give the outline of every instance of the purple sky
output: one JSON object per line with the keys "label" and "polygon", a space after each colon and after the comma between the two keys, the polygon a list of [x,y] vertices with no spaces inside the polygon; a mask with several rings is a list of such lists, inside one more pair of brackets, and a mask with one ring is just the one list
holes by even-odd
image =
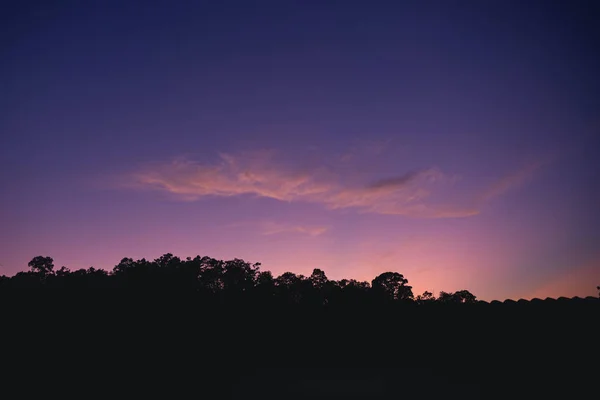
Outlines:
{"label": "purple sky", "polygon": [[225,259],[244,258],[278,274],[287,271],[306,274],[321,267],[329,277],[370,280],[383,271],[403,272],[416,292],[467,289],[483,300],[596,295],[600,279],[600,164],[598,158],[600,127],[600,49],[599,8],[596,2],[570,1],[254,1],[14,1],[2,12],[0,60],[0,274],[11,275],[27,268],[27,262],[36,255],[51,255],[58,266],[111,268],[124,257],[153,259],[168,251],[181,257],[203,255]]}

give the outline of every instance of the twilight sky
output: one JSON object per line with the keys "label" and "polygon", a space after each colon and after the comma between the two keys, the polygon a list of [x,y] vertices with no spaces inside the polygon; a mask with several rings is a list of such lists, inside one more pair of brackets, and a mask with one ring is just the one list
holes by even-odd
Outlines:
{"label": "twilight sky", "polygon": [[332,279],[351,278],[370,280],[382,271],[401,271],[417,292],[467,289],[483,300],[596,295],[600,279],[600,139],[600,7],[595,1],[281,1],[87,1],[13,1],[1,12],[0,29],[0,274],[11,275],[27,268],[27,262],[36,255],[53,256],[56,266],[111,268],[123,257],[152,259],[169,252],[182,257],[200,255],[257,262],[277,275],[285,271],[306,274],[319,267]]}

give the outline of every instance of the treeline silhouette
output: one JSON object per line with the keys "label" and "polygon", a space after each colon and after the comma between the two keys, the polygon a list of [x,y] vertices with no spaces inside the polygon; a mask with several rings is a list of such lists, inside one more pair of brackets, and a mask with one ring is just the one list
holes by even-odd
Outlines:
{"label": "treeline silhouette", "polygon": [[[469,399],[482,398],[580,398],[594,388],[598,371],[600,298],[514,300],[483,302],[466,290],[414,295],[407,279],[398,272],[384,272],[368,283],[350,279],[330,280],[322,270],[315,268],[309,277],[287,272],[275,277],[257,264],[238,259],[225,261],[207,257],[181,259],[168,253],[153,261],[124,258],[110,272],[93,268],[71,271],[64,267],[55,268],[53,258],[40,256],[31,259],[28,270],[0,279],[0,321],[3,327],[3,362],[15,371],[45,371],[32,378],[30,372],[23,375],[36,384],[20,384],[19,389],[24,395],[39,388],[46,394],[54,384],[62,397],[64,393],[130,396],[232,398],[336,398],[329,390],[326,397],[318,392],[328,379],[346,379],[344,395],[353,398],[413,398],[417,396]],[[368,379],[367,388],[353,389],[349,380]],[[68,374],[58,364],[73,367]],[[51,379],[42,385],[40,375]]]}
{"label": "treeline silhouette", "polygon": [[[220,260],[206,256],[182,259],[168,252],[155,260],[123,258],[111,271],[93,268],[72,271],[64,266],[56,270],[52,257],[36,256],[28,263],[29,271],[19,272],[12,277],[0,276],[0,291],[6,292],[24,289],[58,289],[76,291],[107,289],[125,292],[142,292],[158,295],[167,294],[193,294],[206,300],[228,303],[271,302],[279,304],[317,306],[339,306],[348,305],[354,307],[371,303],[431,305],[429,304],[488,304],[466,290],[451,292],[441,291],[437,297],[428,291],[415,296],[405,277],[397,272],[385,272],[377,276],[370,282],[351,279],[329,280],[323,270],[314,268],[310,276],[286,272],[275,278],[270,271],[260,271],[261,263],[250,263],[242,259]],[[560,297],[557,302],[595,302],[596,298],[570,298]],[[522,299],[516,301],[508,299],[502,303],[510,305],[514,303],[524,304],[530,302]],[[541,304],[542,299],[533,299],[530,303]],[[554,303],[555,299],[547,298],[546,303]],[[492,304],[501,304],[497,299]]]}
{"label": "treeline silhouette", "polygon": [[103,289],[165,293],[193,293],[204,298],[226,302],[269,301],[286,304],[330,306],[348,304],[356,305],[375,301],[426,304],[434,303],[455,304],[472,304],[477,302],[476,297],[467,290],[452,292],[440,292],[438,297],[427,291],[415,297],[407,279],[399,272],[384,272],[369,282],[351,279],[329,280],[322,269],[315,269],[308,278],[288,271],[275,278],[270,271],[260,271],[260,263],[250,263],[240,259],[224,261],[209,257],[181,258],[168,253],[154,260],[124,258],[109,272],[102,269],[89,268],[72,271],[64,266],[55,270],[53,257],[35,256],[28,264],[30,270],[18,273],[12,277],[0,276],[0,290],[23,289],[49,289],[82,290]]}

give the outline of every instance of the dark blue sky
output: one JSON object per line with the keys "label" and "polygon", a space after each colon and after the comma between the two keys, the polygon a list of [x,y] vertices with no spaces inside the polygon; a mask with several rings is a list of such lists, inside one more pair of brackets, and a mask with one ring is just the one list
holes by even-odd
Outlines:
{"label": "dark blue sky", "polygon": [[304,273],[318,266],[331,276],[370,279],[384,270],[400,270],[417,289],[454,290],[466,288],[483,298],[591,294],[600,282],[599,186],[600,82],[599,3],[592,1],[64,1],[12,1],[1,15],[0,80],[0,180],[2,191],[0,218],[0,273],[11,274],[26,267],[27,261],[37,254],[50,255],[65,266],[110,268],[125,256],[153,258],[165,252],[262,261],[266,269]]}

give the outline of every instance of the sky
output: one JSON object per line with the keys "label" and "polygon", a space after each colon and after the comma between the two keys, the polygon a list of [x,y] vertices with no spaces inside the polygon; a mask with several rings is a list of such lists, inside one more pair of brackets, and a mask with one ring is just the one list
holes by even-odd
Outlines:
{"label": "sky", "polygon": [[257,262],[276,275],[289,271],[308,276],[314,268],[322,268],[330,279],[351,278],[370,281],[385,270],[403,273],[416,293],[467,289],[483,300],[597,295],[600,282],[600,163],[596,162],[600,145],[600,6],[594,1],[300,1],[88,1],[8,1],[0,20],[0,274],[12,275],[27,268],[27,262],[37,255],[52,256],[57,266],[112,269],[124,257],[153,259],[167,252],[184,258],[197,255]]}

